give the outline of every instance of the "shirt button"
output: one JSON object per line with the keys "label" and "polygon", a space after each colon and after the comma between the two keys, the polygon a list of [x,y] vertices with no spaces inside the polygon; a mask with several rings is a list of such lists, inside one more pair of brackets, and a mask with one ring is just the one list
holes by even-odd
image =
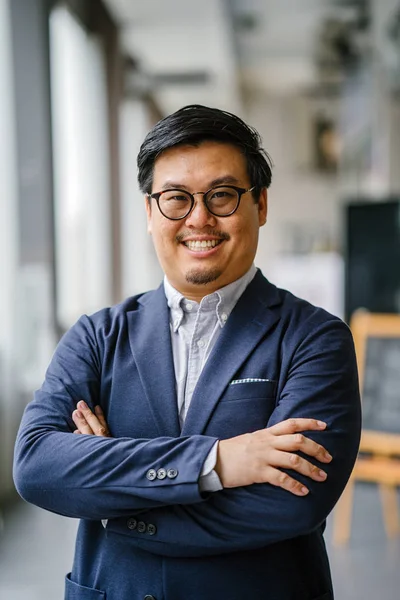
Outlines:
{"label": "shirt button", "polygon": [[152,536],[153,535],[155,535],[157,531],[157,527],[153,524],[152,525],[151,523],[147,525],[147,533]]}
{"label": "shirt button", "polygon": [[222,313],[221,316],[221,320],[225,323],[227,321],[228,317],[226,313]]}
{"label": "shirt button", "polygon": [[191,311],[193,309],[193,305],[190,303],[186,303],[186,305],[185,306],[188,311]]}
{"label": "shirt button", "polygon": [[178,474],[178,470],[174,469],[170,468],[172,469],[168,469],[167,473],[167,477],[170,479],[172,479],[176,478]]}
{"label": "shirt button", "polygon": [[139,533],[143,533],[146,532],[147,527],[145,522],[141,521],[140,520],[137,524],[137,530]]}
{"label": "shirt button", "polygon": [[164,479],[167,475],[167,473],[165,469],[164,468],[160,468],[157,472],[157,478],[161,480]]}
{"label": "shirt button", "polygon": [[157,476],[157,472],[153,469],[149,469],[146,475],[147,479],[151,481],[155,480]]}
{"label": "shirt button", "polygon": [[197,342],[199,347],[202,348],[205,346],[205,341],[202,339],[201,339]]}
{"label": "shirt button", "polygon": [[127,522],[127,525],[128,529],[133,530],[135,530],[137,526],[137,520],[134,518],[129,518]]}

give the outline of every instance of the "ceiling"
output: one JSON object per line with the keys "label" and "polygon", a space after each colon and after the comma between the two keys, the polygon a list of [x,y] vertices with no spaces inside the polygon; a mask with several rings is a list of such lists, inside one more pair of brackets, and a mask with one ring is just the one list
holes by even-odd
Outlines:
{"label": "ceiling", "polygon": [[323,21],[342,4],[351,5],[358,2],[330,0],[231,0],[105,0],[110,11],[121,28],[121,43],[125,53],[135,59],[146,78],[144,85],[155,87],[158,101],[163,112],[170,112],[183,105],[194,102],[214,105],[234,111],[240,109],[244,91],[261,90],[271,94],[289,93],[295,89],[313,86],[318,76],[315,61],[316,40]]}

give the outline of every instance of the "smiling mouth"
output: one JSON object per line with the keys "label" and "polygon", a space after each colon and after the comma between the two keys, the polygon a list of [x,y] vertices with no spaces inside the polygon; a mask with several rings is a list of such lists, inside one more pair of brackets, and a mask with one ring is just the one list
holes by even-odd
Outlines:
{"label": "smiling mouth", "polygon": [[189,248],[192,251],[202,251],[214,248],[215,247],[220,244],[223,240],[221,239],[219,240],[206,240],[198,241],[190,240],[183,242],[185,246]]}

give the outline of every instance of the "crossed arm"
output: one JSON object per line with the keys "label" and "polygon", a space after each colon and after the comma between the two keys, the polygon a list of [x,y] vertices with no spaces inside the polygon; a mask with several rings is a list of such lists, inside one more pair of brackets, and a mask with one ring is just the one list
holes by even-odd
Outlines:
{"label": "crossed arm", "polygon": [[[342,324],[327,328],[325,343],[319,343],[314,352],[312,336],[299,349],[276,407],[265,429],[226,440],[220,440],[216,468],[224,488],[204,499],[198,490],[198,480],[204,460],[217,439],[201,435],[177,438],[132,439],[111,437],[103,416],[98,408],[92,413],[80,405],[72,417],[81,435],[72,435],[68,424],[79,397],[96,397],[96,376],[86,355],[81,359],[76,350],[71,368],[81,384],[61,386],[50,394],[48,388],[41,391],[26,412],[17,442],[15,472],[17,488],[27,500],[60,514],[87,519],[110,519],[108,529],[127,534],[125,517],[140,509],[142,517],[158,525],[158,534],[151,540],[130,534],[135,545],[166,555],[202,555],[263,546],[308,533],[320,525],[334,505],[345,485],[357,453],[360,429],[360,410],[354,354],[349,334]],[[151,464],[166,464],[172,457],[174,466],[179,462],[181,485],[145,485],[145,472]],[[321,423],[312,418],[318,414]]]}
{"label": "crossed arm", "polygon": [[[324,447],[304,435],[304,431],[324,431],[327,423],[309,418],[292,418],[262,430],[219,441],[215,468],[224,489],[247,486],[258,483],[268,483],[282,488],[295,495],[304,496],[308,494],[309,490],[306,485],[281,469],[286,468],[320,482],[325,481],[327,474],[321,467],[300,456],[297,452],[313,457],[320,463],[330,463],[333,457]],[[73,420],[77,428],[73,434],[95,435],[99,437],[112,437],[100,405],[96,405],[93,413],[84,401],[80,401],[72,415]]]}

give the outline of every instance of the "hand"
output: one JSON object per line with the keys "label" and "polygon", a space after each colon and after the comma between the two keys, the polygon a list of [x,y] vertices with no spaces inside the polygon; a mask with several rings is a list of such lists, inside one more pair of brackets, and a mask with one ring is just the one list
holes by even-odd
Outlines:
{"label": "hand", "polygon": [[217,463],[215,469],[224,488],[230,488],[250,485],[256,483],[269,483],[287,490],[296,495],[303,496],[310,492],[302,483],[297,481],[279,468],[291,469],[316,481],[324,481],[327,476],[325,472],[295,453],[299,451],[315,458],[322,463],[329,463],[333,457],[319,444],[304,436],[301,432],[314,430],[320,431],[326,428],[326,423],[312,419],[294,418],[279,423],[271,427],[225,440],[221,440],[218,445]]}
{"label": "hand", "polygon": [[72,414],[72,418],[77,428],[73,433],[78,434],[94,435],[102,437],[111,437],[108,426],[101,408],[99,405],[95,406],[94,414],[83,400],[77,403],[77,409]]}

